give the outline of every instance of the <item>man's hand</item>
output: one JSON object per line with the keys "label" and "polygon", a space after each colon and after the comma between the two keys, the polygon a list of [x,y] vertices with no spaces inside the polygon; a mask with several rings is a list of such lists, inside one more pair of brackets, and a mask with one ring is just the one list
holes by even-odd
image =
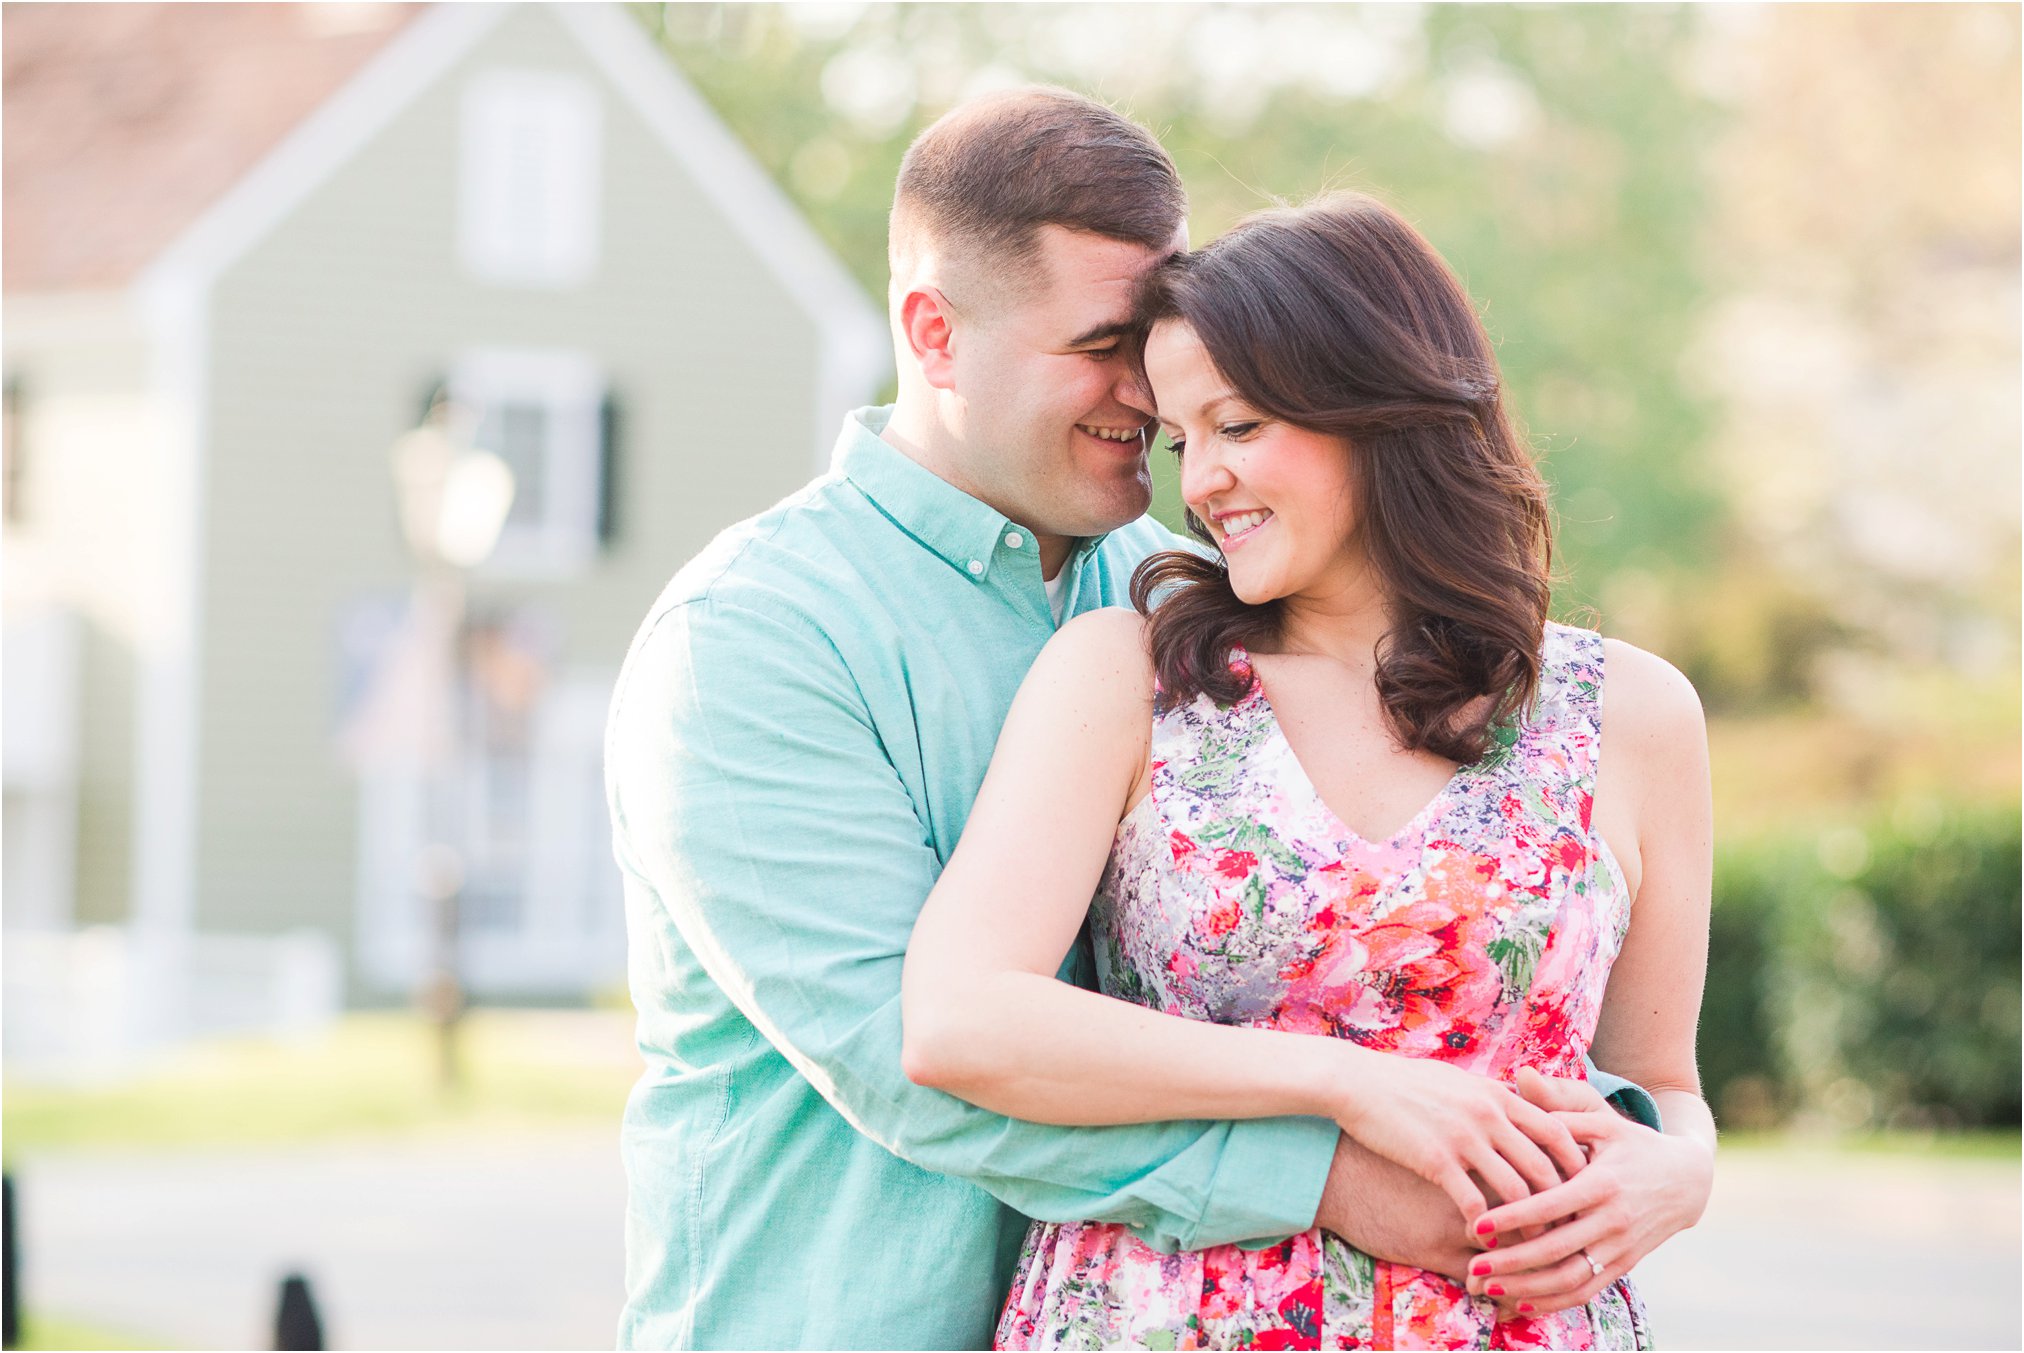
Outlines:
{"label": "man's hand", "polygon": [[1477,1254],[1459,1209],[1442,1190],[1412,1172],[1344,1137],[1339,1138],[1315,1223],[1372,1257],[1441,1273],[1456,1281],[1464,1281],[1470,1260]]}
{"label": "man's hand", "polygon": [[[1699,1222],[1712,1188],[1713,1163],[1710,1151],[1697,1140],[1658,1133],[1617,1115],[1597,1092],[1579,1080],[1551,1079],[1522,1069],[1517,1080],[1522,1095],[1560,1118],[1590,1153],[1590,1163],[1567,1183],[1487,1212],[1478,1222],[1480,1244],[1498,1240],[1493,1252],[1472,1259],[1467,1285],[1472,1293],[1494,1297],[1507,1309],[1530,1316],[1584,1304],[1672,1235]],[[1520,1230],[1544,1225],[1552,1228],[1530,1240],[1520,1237]]]}

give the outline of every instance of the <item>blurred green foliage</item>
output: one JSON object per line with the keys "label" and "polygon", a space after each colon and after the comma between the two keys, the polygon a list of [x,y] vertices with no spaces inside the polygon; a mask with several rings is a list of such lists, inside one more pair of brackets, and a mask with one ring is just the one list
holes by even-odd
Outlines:
{"label": "blurred green foliage", "polygon": [[[1345,187],[1376,193],[1415,223],[1465,280],[1497,343],[1514,409],[1539,446],[1556,489],[1569,602],[1595,601],[1595,581],[1622,567],[1691,571],[1707,563],[1720,499],[1697,449],[1710,424],[1706,402],[1684,382],[1679,361],[1703,299],[1697,248],[1706,211],[1703,157],[1719,119],[1682,68],[1691,18],[1678,8],[1633,6],[1437,6],[1399,18],[1370,40],[1413,49],[1377,97],[1335,97],[1262,69],[1241,112],[1226,92],[1187,78],[1089,81],[1061,45],[1043,40],[1068,18],[1069,6],[871,5],[828,32],[791,21],[775,6],[678,6],[641,11],[672,55],[762,163],[776,175],[873,297],[886,292],[885,213],[905,145],[947,106],[927,94],[928,72],[907,73],[912,53],[959,73],[995,69],[1112,98],[1163,140],[1191,193],[1191,239],[1206,242],[1255,209]],[[867,133],[824,102],[838,59],[854,51],[884,54],[887,78],[923,89],[892,126]],[[1176,527],[1181,513],[1170,458],[1157,455],[1155,512]],[[1456,99],[1489,99],[1489,130],[1476,140],[1454,130]],[[1137,6],[1136,30],[1150,35],[1203,12]],[[1496,134],[1496,118],[1523,120],[1528,134],[1507,140]],[[1286,7],[1259,7],[1265,25]]]}
{"label": "blurred green foliage", "polygon": [[2019,1122],[2020,815],[2016,805],[1943,805],[1916,798],[1864,828],[1842,826],[1803,836],[1784,834],[1718,850],[1709,974],[1699,1041],[1703,1086],[1723,1125],[1747,1129],[1795,1120],[1846,1131],[1874,1128],[2015,1127]]}

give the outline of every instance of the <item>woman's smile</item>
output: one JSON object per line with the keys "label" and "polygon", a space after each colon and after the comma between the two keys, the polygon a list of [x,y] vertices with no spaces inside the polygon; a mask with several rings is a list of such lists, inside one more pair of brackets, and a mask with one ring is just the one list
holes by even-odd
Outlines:
{"label": "woman's smile", "polygon": [[1257,509],[1248,511],[1224,514],[1217,517],[1216,522],[1222,533],[1221,548],[1227,553],[1240,547],[1273,518],[1274,514],[1268,509]]}

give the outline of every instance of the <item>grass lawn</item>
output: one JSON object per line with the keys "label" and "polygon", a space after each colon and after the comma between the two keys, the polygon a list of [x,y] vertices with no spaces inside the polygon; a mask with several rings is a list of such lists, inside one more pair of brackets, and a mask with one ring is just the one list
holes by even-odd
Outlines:
{"label": "grass lawn", "polygon": [[112,1331],[96,1325],[31,1311],[21,1313],[20,1340],[10,1347],[26,1350],[125,1350],[166,1349],[174,1346],[158,1339],[147,1338],[125,1331]]}
{"label": "grass lawn", "polygon": [[1973,1130],[1947,1133],[1899,1131],[1856,1134],[1839,1137],[1776,1132],[1724,1133],[1720,1139],[1720,1151],[1727,1152],[1824,1156],[1876,1155],[1906,1158],[2024,1162],[2024,1136],[2016,1130]]}
{"label": "grass lawn", "polygon": [[[303,1044],[251,1039],[212,1042],[178,1050],[137,1079],[98,1089],[7,1083],[0,1106],[0,1126],[9,1154],[68,1148],[169,1148],[308,1141],[339,1136],[566,1122],[606,1125],[615,1131],[639,1064],[631,1049],[630,1015],[603,1011],[478,1010],[468,1016],[460,1029],[464,1087],[447,1095],[437,1086],[435,1030],[411,1012],[370,1012],[345,1015],[326,1036]],[[1820,1155],[1854,1153],[1941,1159],[2020,1160],[2024,1140],[2013,1130],[1946,1134],[1900,1132],[1825,1139],[1777,1132],[1723,1134],[1723,1152]]]}
{"label": "grass lawn", "polygon": [[9,1155],[46,1149],[204,1146],[301,1141],[355,1134],[390,1134],[433,1128],[569,1121],[617,1123],[640,1064],[630,1056],[629,1020],[603,1012],[478,1010],[466,1017],[459,1032],[464,1086],[450,1094],[437,1086],[435,1030],[411,1012],[372,1012],[347,1015],[321,1038],[298,1043],[251,1039],[212,1042],[177,1050],[130,1081],[102,1087],[66,1087],[8,1082],[0,1107],[0,1125]]}

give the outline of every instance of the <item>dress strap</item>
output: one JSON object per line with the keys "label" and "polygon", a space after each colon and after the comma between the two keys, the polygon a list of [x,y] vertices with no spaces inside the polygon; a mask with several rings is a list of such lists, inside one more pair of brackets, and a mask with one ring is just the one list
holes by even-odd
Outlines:
{"label": "dress strap", "polygon": [[1518,772],[1539,782],[1547,800],[1575,806],[1581,830],[1589,831],[1600,751],[1603,668],[1603,638],[1595,631],[1549,623],[1544,634],[1538,695],[1519,738]]}
{"label": "dress strap", "polygon": [[[1248,650],[1241,644],[1233,644],[1226,658],[1226,669],[1246,683],[1246,694],[1231,709],[1245,708],[1255,703],[1262,689],[1262,683],[1256,674]],[[1175,710],[1178,703],[1162,683],[1156,670],[1154,676],[1154,716],[1157,736],[1157,725]],[[1205,702],[1213,708],[1213,702],[1203,695],[1197,695],[1191,704]]]}
{"label": "dress strap", "polygon": [[1229,670],[1247,682],[1247,693],[1233,705],[1223,706],[1204,693],[1182,702],[1156,680],[1150,746],[1150,793],[1157,811],[1173,825],[1183,825],[1214,800],[1236,795],[1252,773],[1243,758],[1259,737],[1261,713],[1265,710],[1260,685],[1247,652],[1236,644],[1227,658]]}

